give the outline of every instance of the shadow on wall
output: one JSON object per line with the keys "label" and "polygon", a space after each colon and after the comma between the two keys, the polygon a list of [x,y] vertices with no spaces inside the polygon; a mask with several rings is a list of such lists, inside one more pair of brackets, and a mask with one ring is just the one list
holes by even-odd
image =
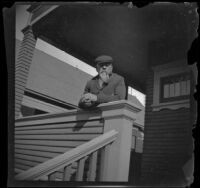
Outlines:
{"label": "shadow on wall", "polygon": [[[78,131],[82,128],[84,127],[84,126],[89,120],[91,116],[94,116],[94,113],[101,117],[102,111],[100,108],[96,107],[91,107],[93,108],[86,109],[82,110],[84,109],[79,109],[76,118],[76,122],[77,124],[73,127],[73,131]],[[80,113],[81,111],[83,112],[87,111],[89,113]],[[90,113],[91,111],[92,113],[92,114]]]}

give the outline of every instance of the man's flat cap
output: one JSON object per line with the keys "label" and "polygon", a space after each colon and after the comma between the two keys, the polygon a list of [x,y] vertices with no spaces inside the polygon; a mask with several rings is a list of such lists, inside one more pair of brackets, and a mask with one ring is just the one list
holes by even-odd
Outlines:
{"label": "man's flat cap", "polygon": [[96,65],[97,64],[108,63],[113,63],[113,58],[111,56],[105,55],[100,55],[102,56],[98,56],[95,60]]}

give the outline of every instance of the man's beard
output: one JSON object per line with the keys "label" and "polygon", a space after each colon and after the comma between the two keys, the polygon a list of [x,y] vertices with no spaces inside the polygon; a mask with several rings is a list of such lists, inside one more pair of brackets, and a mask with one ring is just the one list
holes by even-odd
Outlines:
{"label": "man's beard", "polygon": [[108,73],[105,71],[101,71],[99,77],[100,75],[100,78],[103,82],[108,83],[109,77],[110,77]]}

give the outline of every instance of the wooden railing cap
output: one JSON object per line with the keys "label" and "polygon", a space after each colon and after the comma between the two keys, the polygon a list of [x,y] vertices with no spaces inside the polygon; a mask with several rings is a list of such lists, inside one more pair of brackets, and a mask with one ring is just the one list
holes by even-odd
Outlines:
{"label": "wooden railing cap", "polygon": [[[37,120],[43,120],[48,119],[49,122],[51,120],[49,119],[60,118],[64,118],[69,121],[87,120],[98,119],[104,118],[110,116],[117,116],[126,114],[127,116],[134,117],[132,116],[142,110],[141,109],[141,108],[135,104],[129,101],[125,100],[121,100],[119,101],[115,101],[107,103],[101,104],[93,109],[87,110],[81,110],[83,109],[77,110],[77,109],[64,112],[51,113],[39,115],[30,116],[16,119],[16,122],[21,122]],[[78,119],[76,118],[79,117]]]}
{"label": "wooden railing cap", "polygon": [[101,105],[97,106],[103,110],[107,110],[118,109],[125,108],[132,111],[137,112],[138,112],[142,110],[141,107],[140,107],[132,102],[127,100],[118,100],[120,101],[115,101],[107,103],[99,104]]}
{"label": "wooden railing cap", "polygon": [[115,101],[99,105],[99,109],[100,108],[102,112],[101,117],[102,115],[102,118],[107,119],[124,118],[132,120],[130,121],[135,121],[137,118],[137,113],[141,111],[141,108],[135,104],[129,101],[125,100],[121,100],[119,101]]}

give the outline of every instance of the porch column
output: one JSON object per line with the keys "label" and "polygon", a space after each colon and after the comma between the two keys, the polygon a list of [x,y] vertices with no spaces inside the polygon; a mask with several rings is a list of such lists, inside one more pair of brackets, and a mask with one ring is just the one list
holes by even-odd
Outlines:
{"label": "porch column", "polygon": [[36,39],[33,34],[32,27],[29,25],[22,30],[23,34],[24,32],[24,37],[22,42],[15,66],[15,118],[17,118],[20,114],[20,110],[23,97],[28,77],[29,71],[31,65],[32,59],[33,56],[36,43]]}
{"label": "porch column", "polygon": [[137,114],[140,110],[138,106],[137,108],[134,104],[127,101],[122,102],[118,101],[119,102],[114,102],[109,104],[109,106],[102,106],[102,116],[104,119],[104,132],[106,132],[115,129],[118,133],[117,139],[109,147],[105,148],[104,156],[101,157],[104,159],[103,166],[101,169],[101,181],[111,181],[126,182],[128,181],[129,173],[130,157],[132,141],[132,129],[134,125],[134,122],[137,118]]}

